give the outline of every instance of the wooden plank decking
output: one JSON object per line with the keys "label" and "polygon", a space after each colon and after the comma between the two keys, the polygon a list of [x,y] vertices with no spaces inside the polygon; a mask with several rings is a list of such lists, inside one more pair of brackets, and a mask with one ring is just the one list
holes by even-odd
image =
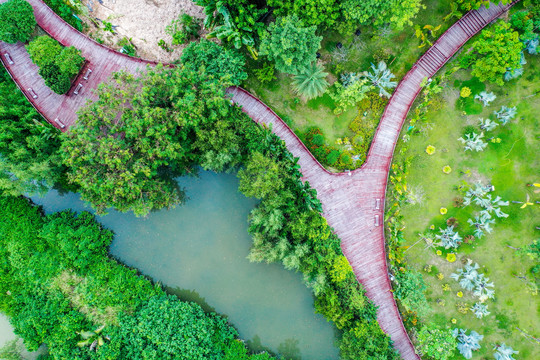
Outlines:
{"label": "wooden plank decking", "polygon": [[[378,320],[383,330],[390,336],[403,359],[419,359],[403,326],[400,315],[392,294],[386,261],[383,219],[386,184],[394,149],[407,114],[420,89],[420,84],[424,78],[433,76],[470,37],[499,16],[517,1],[507,6],[495,5],[468,13],[443,34],[439,39],[418,61],[398,85],[385,110],[375,135],[365,163],[360,170],[336,174],[326,171],[316,160],[289,127],[267,106],[243,89],[235,87],[228,89],[234,101],[256,122],[272,126],[273,132],[283,139],[289,149],[299,160],[303,177],[316,189],[323,206],[324,216],[340,238],[343,252],[348,259],[358,279],[365,287],[367,295],[378,307]],[[56,117],[66,125],[64,132],[75,123],[77,110],[87,101],[95,98],[91,91],[116,71],[124,70],[134,73],[153,63],[123,55],[96,43],[67,24],[55,14],[40,0],[27,0],[33,6],[39,26],[65,46],[74,46],[80,49],[88,62],[74,83],[75,88],[79,83],[84,85],[79,95],[73,95],[74,88],[65,95],[56,95],[45,86],[22,44],[8,44],[0,42],[2,62],[28,99],[47,120],[59,128]],[[7,51],[15,63],[10,65],[3,55]],[[93,69],[88,80],[82,79],[87,69]],[[39,96],[35,99],[28,92],[29,87]]]}

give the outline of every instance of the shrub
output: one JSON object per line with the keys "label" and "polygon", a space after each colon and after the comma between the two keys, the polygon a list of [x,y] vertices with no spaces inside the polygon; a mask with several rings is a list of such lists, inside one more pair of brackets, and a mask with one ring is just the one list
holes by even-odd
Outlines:
{"label": "shrub", "polygon": [[32,6],[24,0],[10,0],[0,5],[0,40],[9,43],[24,42],[28,41],[37,24],[34,15]]}
{"label": "shrub", "polygon": [[472,93],[470,88],[466,87],[463,87],[460,91],[460,97],[465,98],[469,97]]}
{"label": "shrub", "polygon": [[335,164],[338,160],[341,154],[340,153],[338,150],[333,150],[327,155],[326,160],[326,162],[331,166]]}
{"label": "shrub", "polygon": [[55,40],[48,36],[44,35],[36,38],[28,44],[27,49],[31,59],[39,68],[39,74],[43,77],[45,84],[55,92],[59,94],[63,94],[67,92],[71,85],[71,81],[79,72],[84,63],[84,59],[81,55],[81,51],[73,47],[63,47]]}
{"label": "shrub", "polygon": [[201,28],[197,19],[187,14],[180,14],[177,19],[173,19],[171,22],[166,28],[165,32],[172,37],[172,45],[178,45],[183,44],[187,42],[191,39],[197,37],[200,29]]}

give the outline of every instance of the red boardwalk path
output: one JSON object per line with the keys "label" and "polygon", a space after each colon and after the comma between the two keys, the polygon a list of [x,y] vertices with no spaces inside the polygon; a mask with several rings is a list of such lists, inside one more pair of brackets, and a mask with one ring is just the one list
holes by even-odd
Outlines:
{"label": "red boardwalk path", "polygon": [[[405,360],[419,359],[404,328],[391,290],[386,261],[383,220],[386,183],[395,145],[408,112],[420,89],[420,84],[424,78],[433,76],[468,39],[507,10],[515,2],[508,6],[496,5],[469,12],[445,32],[439,39],[419,60],[407,74],[397,87],[386,108],[374,138],[365,163],[362,168],[352,172],[335,174],[327,171],[320,165],[289,127],[269,108],[259,100],[241,88],[228,88],[234,102],[242,106],[245,112],[256,122],[272,126],[273,132],[283,139],[290,151],[298,158],[303,176],[316,190],[323,205],[324,215],[341,240],[342,251],[348,259],[358,279],[364,286],[368,296],[378,307],[378,320],[382,329],[392,338],[395,347]],[[95,97],[90,93],[114,71],[125,70],[134,73],[152,63],[126,56],[98,44],[72,28],[56,15],[40,0],[27,0],[33,5],[38,25],[64,45],[79,47],[88,62],[74,84],[83,83],[83,89],[79,95],[73,95],[74,87],[65,95],[55,95],[43,83],[22,44],[7,44],[0,42],[2,61],[15,81],[31,102],[45,118],[56,126],[55,119],[59,118],[66,126],[64,130],[75,123],[77,110],[88,100]],[[11,66],[2,55],[8,51],[14,62]],[[33,99],[27,92],[28,87],[34,89],[39,98]],[[93,71],[87,82],[83,79],[87,67]]]}

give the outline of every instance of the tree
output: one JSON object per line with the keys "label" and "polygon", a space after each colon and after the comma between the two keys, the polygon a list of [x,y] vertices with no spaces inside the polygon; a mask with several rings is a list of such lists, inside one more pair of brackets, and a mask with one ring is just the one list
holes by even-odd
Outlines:
{"label": "tree", "polygon": [[0,40],[8,43],[27,42],[30,38],[37,24],[36,19],[35,19],[32,6],[24,0],[10,0],[0,5]]}
{"label": "tree", "polygon": [[84,59],[81,55],[81,51],[72,46],[63,48],[56,58],[55,62],[58,66],[61,73],[67,78],[72,78],[76,76],[79,72],[81,68],[84,63]]}
{"label": "tree", "polygon": [[514,360],[516,359],[512,356],[515,354],[519,353],[519,351],[516,351],[511,348],[504,343],[498,345],[493,349],[497,351],[494,354],[495,359],[498,360]]}
{"label": "tree", "polygon": [[46,35],[41,36],[37,37],[28,44],[26,48],[33,63],[40,67],[45,65],[52,64],[56,63],[56,59],[62,51],[62,47],[59,42],[51,37]]}
{"label": "tree", "polygon": [[447,360],[453,356],[457,346],[457,342],[450,329],[442,330],[431,324],[428,326],[423,326],[421,330],[418,333],[417,337],[420,351],[426,356],[435,360]]}
{"label": "tree", "polygon": [[296,15],[278,18],[276,22],[271,24],[268,28],[262,35],[260,50],[260,55],[265,55],[275,62],[276,69],[285,73],[294,74],[298,74],[316,60],[316,52],[320,47],[321,37],[315,35],[316,30],[316,26],[303,27],[302,23]]}
{"label": "tree", "polygon": [[366,79],[356,81],[347,87],[345,87],[338,82],[335,82],[333,86],[335,88],[330,93],[330,97],[337,103],[337,108],[333,111],[338,114],[344,111],[347,107],[354,106],[359,102],[365,98],[367,92],[373,89]]}
{"label": "tree", "polygon": [[215,43],[202,38],[199,43],[193,42],[188,45],[182,52],[181,60],[185,67],[198,72],[202,67],[208,74],[212,75],[226,83],[233,85],[238,85],[243,81],[247,79],[247,74],[245,71],[245,60],[243,55],[239,52],[233,49],[228,49]]}
{"label": "tree", "polygon": [[279,164],[271,158],[263,155],[262,153],[256,152],[251,156],[246,165],[245,169],[241,169],[238,173],[238,177],[240,181],[239,186],[239,190],[245,195],[249,197],[255,197],[261,199],[266,197],[269,195],[274,194],[284,186],[283,179],[284,173]]}
{"label": "tree", "polygon": [[165,295],[151,298],[140,306],[134,314],[125,314],[120,319],[120,325],[115,335],[120,338],[120,355],[115,358],[127,359],[200,360],[207,359],[214,360],[221,359],[223,344],[233,340],[237,333],[232,327],[228,326],[226,320],[213,313],[206,314],[199,305],[191,302],[180,302],[175,296]]}
{"label": "tree", "polygon": [[477,152],[482,151],[487,147],[487,143],[482,140],[484,136],[483,132],[479,134],[472,132],[473,133],[469,133],[465,134],[465,138],[461,137],[457,139],[461,142],[461,143],[465,145],[465,151],[469,150],[471,151],[475,151]]}
{"label": "tree", "polygon": [[323,28],[330,28],[339,20],[340,14],[339,0],[268,0],[268,6],[277,7],[276,11],[277,15],[285,16],[295,14],[307,25],[312,25],[319,26]]}
{"label": "tree", "polygon": [[380,61],[377,66],[371,63],[372,72],[365,71],[361,74],[368,79],[374,87],[379,88],[379,96],[385,96],[388,98],[392,95],[386,89],[391,89],[397,87],[397,82],[390,80],[395,77],[390,71],[384,61]]}
{"label": "tree", "polygon": [[[490,7],[489,6],[491,1],[487,0],[456,0],[456,1],[459,5],[460,9],[466,12],[473,10],[478,9],[482,6]],[[511,2],[513,0],[501,0],[502,3],[506,5],[507,4]]]}
{"label": "tree", "polygon": [[396,271],[395,274],[396,279],[395,280],[394,294],[408,310],[422,314],[426,312],[428,308],[428,304],[424,292],[427,288],[421,273],[414,271]]}
{"label": "tree", "polygon": [[478,77],[480,81],[489,81],[502,86],[504,84],[503,77],[509,67],[511,69],[518,69],[521,65],[521,53],[524,47],[519,38],[519,33],[512,30],[510,24],[500,21],[492,27],[484,29],[481,33],[479,38],[472,44],[472,53],[465,55],[465,63],[472,63],[472,75]]}
{"label": "tree", "polygon": [[453,329],[453,336],[457,339],[458,343],[457,347],[459,351],[466,359],[470,359],[472,356],[472,352],[481,348],[479,341],[483,340],[483,336],[472,330],[469,335],[466,334],[467,330],[465,329]]}
{"label": "tree", "polygon": [[121,211],[133,211],[138,216],[148,214],[152,209],[168,208],[180,203],[184,197],[173,178],[188,171],[195,158],[191,148],[196,129],[206,123],[210,123],[227,116],[233,107],[224,95],[222,84],[208,78],[207,74],[192,71],[183,67],[168,70],[160,66],[137,77],[126,73],[116,73],[108,83],[101,86],[97,92],[99,99],[81,109],[77,126],[70,131],[62,145],[63,161],[69,169],[68,177],[73,184],[79,185],[82,198],[92,203],[99,213],[103,213],[109,206]]}
{"label": "tree", "polygon": [[33,194],[46,192],[57,183],[62,183],[62,174],[64,170],[61,164],[59,151],[60,140],[58,131],[43,119],[29,103],[7,74],[6,70],[2,68],[0,72],[0,194],[16,196],[28,193]]}
{"label": "tree", "polygon": [[293,83],[292,83],[296,93],[302,96],[308,100],[322,95],[325,91],[328,86],[328,82],[326,80],[328,73],[324,72],[322,67],[314,63],[305,69],[298,74],[294,76]]}

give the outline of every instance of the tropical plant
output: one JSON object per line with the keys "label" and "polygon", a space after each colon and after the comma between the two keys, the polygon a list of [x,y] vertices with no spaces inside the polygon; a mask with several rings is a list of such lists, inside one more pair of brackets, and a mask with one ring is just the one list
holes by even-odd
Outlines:
{"label": "tropical plant", "polygon": [[500,119],[502,125],[506,125],[509,122],[515,117],[517,113],[517,109],[515,106],[513,107],[502,106],[500,110],[499,111],[495,111],[494,113],[499,121]]}
{"label": "tropical plant", "polygon": [[511,348],[504,343],[501,344],[496,346],[493,350],[497,350],[494,354],[495,359],[498,360],[514,360],[516,359],[512,356],[515,354],[519,353],[519,351],[516,351]]}
{"label": "tropical plant", "polygon": [[476,95],[475,94],[475,99],[476,99],[480,100],[483,104],[484,108],[485,107],[489,106],[490,103],[496,99],[496,95],[492,92],[490,92],[482,91],[482,92]]}
{"label": "tropical plant", "polygon": [[478,344],[483,338],[483,336],[472,330],[468,336],[466,333],[469,330],[463,329],[453,329],[453,336],[457,339],[458,343],[457,348],[460,353],[467,359],[470,359],[472,356],[472,351],[478,350],[482,347]]}
{"label": "tropical plant", "polygon": [[81,331],[76,333],[83,339],[77,343],[77,346],[82,347],[89,346],[90,351],[97,351],[100,347],[104,345],[106,341],[111,339],[107,336],[103,336],[102,332],[106,325],[103,325],[98,328],[92,331]]}
{"label": "tropical plant", "polygon": [[32,6],[26,0],[10,0],[1,4],[0,5],[0,40],[8,43],[27,42],[30,38],[37,24],[36,19],[35,19]]}
{"label": "tropical plant", "polygon": [[496,122],[489,119],[490,118],[486,119],[481,118],[479,119],[480,123],[480,129],[486,131],[491,131],[495,129],[499,124]]}
{"label": "tropical plant", "polygon": [[485,316],[489,315],[490,313],[488,310],[488,305],[481,303],[475,303],[471,310],[477,318],[481,319],[482,318]]}
{"label": "tropical plant", "polygon": [[316,26],[305,27],[296,15],[286,17],[278,18],[276,22],[270,24],[267,31],[263,32],[261,39],[260,54],[266,56],[275,62],[276,69],[285,73],[294,74],[298,74],[304,69],[312,63],[316,61],[316,53],[319,48],[322,37],[316,36]]}
{"label": "tropical plant", "polygon": [[432,46],[433,44],[430,40],[430,38],[436,38],[436,32],[441,29],[441,25],[439,25],[435,27],[431,25],[426,25],[423,27],[418,26],[420,25],[416,25],[415,28],[415,33],[416,37],[420,39],[422,43],[417,48],[421,48],[427,45]]}
{"label": "tropical plant", "polygon": [[334,112],[338,114],[343,112],[347,107],[354,106],[359,102],[365,98],[367,92],[373,89],[366,79],[361,80],[357,81],[347,87],[345,87],[338,82],[335,82],[333,86],[333,91],[329,92],[330,97],[336,102],[337,106]]}
{"label": "tropical plant", "polygon": [[451,8],[450,12],[443,18],[443,21],[446,21],[454,17],[458,19],[460,19],[461,18],[463,14],[462,13],[458,8],[457,4],[455,2],[451,2],[450,4]]}
{"label": "tropical plant", "polygon": [[302,96],[308,100],[322,95],[328,86],[328,82],[326,80],[328,73],[324,72],[324,68],[316,63],[313,63],[298,74],[294,76],[292,84],[296,93]]}
{"label": "tropical plant", "polygon": [[380,61],[376,67],[372,62],[371,66],[372,72],[368,71],[364,71],[361,75],[368,79],[371,84],[375,87],[379,89],[379,95],[389,98],[392,95],[386,89],[392,89],[397,86],[397,82],[390,80],[395,77],[387,67],[386,63],[384,61]]}
{"label": "tropical plant", "polygon": [[492,229],[490,225],[495,223],[495,220],[490,218],[492,217],[488,214],[483,213],[485,214],[475,216],[475,219],[468,219],[468,223],[473,227],[475,228],[474,232],[474,236],[477,238],[481,238],[483,237],[485,232],[490,233],[492,232]]}
{"label": "tropical plant", "polygon": [[435,235],[435,238],[439,240],[441,245],[446,249],[453,248],[458,248],[462,241],[462,237],[458,234],[460,233],[454,231],[454,226],[449,226],[445,229],[439,229],[439,234]]}
{"label": "tropical plant", "polygon": [[474,188],[470,188],[466,191],[466,195],[465,195],[463,204],[466,206],[470,205],[472,201],[477,201],[477,199],[481,199],[485,197],[489,192],[493,191],[493,187],[490,185],[482,185],[481,182],[477,182]]}
{"label": "tropical plant", "polygon": [[258,80],[262,83],[269,82],[276,79],[275,74],[275,67],[273,64],[269,63],[264,63],[263,67],[262,68],[254,69],[253,71],[257,77]]}
{"label": "tropical plant", "polygon": [[504,217],[505,219],[509,215],[505,213],[500,209],[500,206],[508,206],[510,201],[504,201],[498,196],[493,200],[491,194],[487,194],[484,198],[475,198],[474,200],[476,204],[484,208],[480,213],[480,215],[487,214],[490,218],[491,212],[494,212],[498,218]]}
{"label": "tropical plant", "polygon": [[166,26],[165,32],[172,37],[172,45],[178,45],[183,44],[187,42],[193,38],[197,37],[200,30],[200,25],[198,20],[188,14],[182,13],[184,14],[179,14],[177,18],[172,20],[170,24]]}
{"label": "tropical plant", "polygon": [[483,136],[484,138],[484,133],[477,134],[475,132],[469,133],[465,134],[465,138],[461,137],[457,139],[466,146],[464,148],[466,152],[468,150],[477,152],[482,151],[487,147],[487,143],[482,140]]}
{"label": "tropical plant", "polygon": [[464,268],[459,268],[456,273],[452,273],[450,277],[458,282],[462,288],[473,292],[473,295],[479,298],[480,302],[483,302],[490,298],[494,298],[494,290],[490,289],[494,287],[494,283],[489,283],[489,278],[477,271],[480,267],[476,262],[473,266],[470,258]]}
{"label": "tropical plant", "polygon": [[361,79],[361,74],[357,74],[356,72],[345,72],[340,75],[340,80],[342,84],[345,88],[353,84],[357,81]]}

